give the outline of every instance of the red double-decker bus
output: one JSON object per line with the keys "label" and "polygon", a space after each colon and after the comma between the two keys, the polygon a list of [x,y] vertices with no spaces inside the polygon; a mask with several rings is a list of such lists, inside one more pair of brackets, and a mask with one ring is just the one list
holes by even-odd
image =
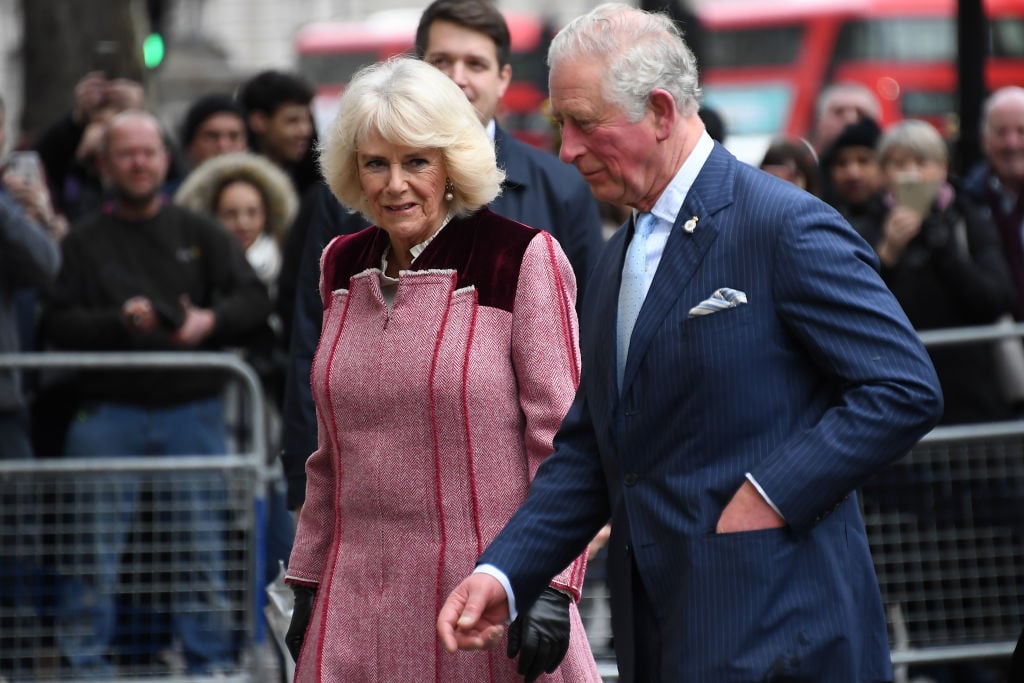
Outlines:
{"label": "red double-decker bus", "polygon": [[[852,81],[862,83],[875,93],[882,105],[882,126],[908,117],[926,119],[948,133],[956,126],[957,54],[957,0],[782,0],[776,3],[759,0],[702,0],[696,9],[706,31],[702,77],[706,103],[722,113],[728,128],[727,142],[743,159],[756,163],[772,137],[783,134],[807,136],[813,124],[815,101],[822,88],[831,83]],[[988,24],[985,76],[988,91],[1010,84],[1024,85],[1024,3],[1020,0],[982,0]]]}

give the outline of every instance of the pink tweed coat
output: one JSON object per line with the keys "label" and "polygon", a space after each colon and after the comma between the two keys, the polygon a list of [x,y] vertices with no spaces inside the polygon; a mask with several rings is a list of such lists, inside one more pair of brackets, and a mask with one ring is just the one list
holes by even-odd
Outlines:
{"label": "pink tweed coat", "polygon": [[[503,644],[489,652],[445,653],[434,628],[444,598],[474,567],[476,558],[524,500],[536,468],[552,450],[552,438],[571,403],[579,377],[578,329],[574,310],[575,280],[566,257],[554,238],[485,210],[450,222],[400,277],[392,311],[386,307],[379,285],[381,256],[389,241],[385,232],[375,227],[331,241],[322,257],[320,275],[325,317],[311,378],[318,416],[319,446],[307,462],[307,491],[288,568],[289,581],[319,585],[314,609],[296,671],[296,681],[521,682]],[[571,649],[560,667],[543,681],[600,681],[577,611],[573,605]],[[556,578],[552,584],[579,597],[586,562],[582,556]]]}

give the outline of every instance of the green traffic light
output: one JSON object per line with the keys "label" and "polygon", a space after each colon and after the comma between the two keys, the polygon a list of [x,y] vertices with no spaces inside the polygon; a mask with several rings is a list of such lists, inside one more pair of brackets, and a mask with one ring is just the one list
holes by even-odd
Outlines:
{"label": "green traffic light", "polygon": [[145,67],[151,69],[158,67],[163,61],[165,54],[165,46],[163,36],[158,33],[151,33],[143,40],[143,55]]}

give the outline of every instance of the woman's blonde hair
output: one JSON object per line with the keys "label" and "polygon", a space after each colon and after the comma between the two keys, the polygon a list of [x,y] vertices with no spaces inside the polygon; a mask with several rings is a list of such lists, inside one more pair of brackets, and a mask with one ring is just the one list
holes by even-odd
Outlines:
{"label": "woman's blonde hair", "polygon": [[346,206],[370,219],[368,200],[360,183],[357,155],[360,144],[376,132],[389,143],[420,149],[437,149],[441,152],[454,197],[449,208],[456,215],[468,215],[492,201],[499,194],[505,173],[497,167],[494,147],[472,106],[458,86],[438,69],[421,61],[406,57],[397,57],[362,69],[352,79],[341,99],[339,111],[320,145],[320,163],[324,178],[335,196]]}

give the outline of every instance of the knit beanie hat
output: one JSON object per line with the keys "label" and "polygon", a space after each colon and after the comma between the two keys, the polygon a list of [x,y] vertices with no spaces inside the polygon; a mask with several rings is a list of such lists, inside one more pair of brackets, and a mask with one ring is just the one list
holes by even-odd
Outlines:
{"label": "knit beanie hat", "polygon": [[200,126],[209,118],[220,113],[227,113],[236,115],[245,122],[244,110],[231,96],[219,93],[214,93],[200,97],[187,110],[182,126],[181,147],[188,147],[193,140]]}
{"label": "knit beanie hat", "polygon": [[881,131],[877,122],[869,117],[863,117],[857,121],[846,126],[837,137],[822,159],[822,165],[828,167],[832,165],[839,150],[848,147],[860,146],[875,149],[881,134]]}

